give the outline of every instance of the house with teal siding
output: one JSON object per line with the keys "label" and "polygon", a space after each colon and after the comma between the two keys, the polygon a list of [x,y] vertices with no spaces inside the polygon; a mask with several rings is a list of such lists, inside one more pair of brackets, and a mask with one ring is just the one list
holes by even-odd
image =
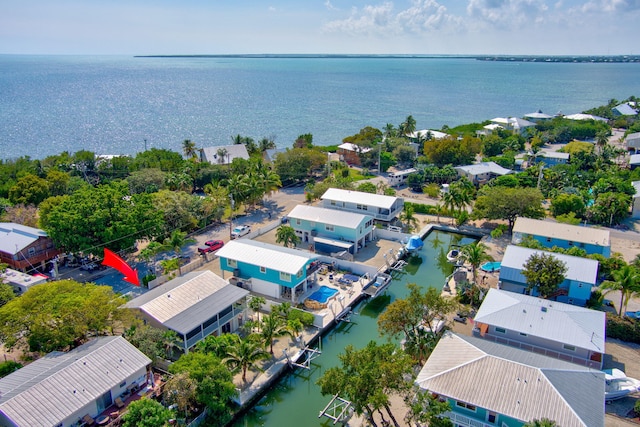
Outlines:
{"label": "house with teal siding", "polygon": [[247,239],[232,240],[216,252],[220,262],[220,266],[224,278],[225,272],[231,273],[230,283],[268,297],[288,301],[294,304],[301,302],[302,295],[306,294],[317,280],[318,260],[319,256],[313,253],[285,247]]}
{"label": "house with teal siding", "polygon": [[342,211],[371,215],[376,221],[390,222],[394,220],[402,211],[404,207],[404,199],[399,197],[375,194],[334,188],[329,188],[321,197],[322,203],[322,207],[330,209],[336,209]]}
{"label": "house with teal siding", "polygon": [[535,419],[547,418],[564,427],[604,427],[605,401],[605,378],[603,372],[576,364],[474,337],[465,336],[446,332],[440,340],[414,382],[423,390],[450,404],[450,410],[443,414],[452,421],[454,426],[469,427],[519,427]]}
{"label": "house with teal siding", "polygon": [[518,217],[515,222],[512,235],[512,244],[519,244],[524,238],[531,237],[547,248],[560,247],[558,248],[568,249],[572,247],[577,247],[585,250],[587,254],[600,254],[606,257],[610,256],[611,249],[610,236],[610,232],[607,230],[583,226],[579,226],[562,223],[532,219],[523,217]]}
{"label": "house with teal siding", "polygon": [[375,229],[373,216],[368,215],[305,205],[298,205],[288,214],[289,224],[300,238],[303,245],[313,245],[316,252],[334,253],[345,250],[352,254],[356,253],[374,238]]}
{"label": "house with teal siding", "polygon": [[487,294],[474,318],[473,335],[478,337],[556,358],[597,369],[602,369],[605,351],[605,338],[606,316],[604,312],[497,289],[490,289]]}
{"label": "house with teal siding", "polygon": [[534,296],[539,295],[535,288],[527,292],[527,279],[522,273],[529,258],[533,255],[549,255],[564,263],[567,269],[564,281],[560,284],[557,293],[547,298],[555,301],[582,306],[585,306],[597,281],[599,262],[591,259],[532,249],[513,245],[509,245],[506,249],[501,264],[499,282],[500,289],[522,294],[527,293]]}

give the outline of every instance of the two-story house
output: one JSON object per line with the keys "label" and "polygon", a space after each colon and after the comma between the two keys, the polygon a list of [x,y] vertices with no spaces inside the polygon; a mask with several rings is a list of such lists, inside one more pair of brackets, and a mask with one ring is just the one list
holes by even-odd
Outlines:
{"label": "two-story house", "polygon": [[232,240],[216,252],[222,272],[231,272],[230,282],[271,298],[289,301],[296,305],[316,281],[316,272],[318,268],[318,255],[290,248],[247,239]]}
{"label": "two-story house", "polygon": [[381,195],[361,192],[334,188],[330,188],[325,192],[321,198],[322,202],[322,207],[332,209],[370,215],[377,221],[389,222],[394,220],[402,211],[404,207],[404,199],[400,197]]}
{"label": "two-story house", "polygon": [[337,210],[298,204],[288,215],[290,225],[301,239],[303,245],[309,243],[313,245],[316,252],[332,253],[345,250],[352,254],[356,253],[370,241],[373,240],[375,230],[373,216],[349,212],[342,212]]}
{"label": "two-story house", "polygon": [[[527,248],[513,245],[509,245],[505,251],[500,270],[499,283],[499,288],[512,292],[523,294],[527,292],[527,279],[522,273],[524,266],[532,255],[549,255],[564,263],[567,269],[564,279],[555,295],[549,297],[549,299],[570,304],[584,306],[591,295],[592,288],[596,286],[599,264],[596,260]],[[531,295],[538,295],[537,291],[533,288]]]}
{"label": "two-story house", "polygon": [[598,369],[602,368],[605,343],[606,316],[604,312],[497,289],[490,289],[478,311],[474,319],[474,335],[496,342]]}
{"label": "two-story house", "polygon": [[439,341],[418,375],[415,382],[421,389],[449,403],[450,410],[442,414],[453,422],[454,426],[471,427],[520,427],[535,419],[547,418],[564,427],[604,427],[604,406],[605,380],[603,372],[568,362],[474,337],[465,336],[446,332]]}
{"label": "two-story house", "polygon": [[12,269],[25,272],[40,268],[44,269],[46,262],[51,260],[62,252],[55,248],[52,240],[43,230],[15,223],[0,223],[0,263],[6,263]]}
{"label": "two-story house", "polygon": [[519,244],[525,237],[530,236],[547,248],[560,247],[558,248],[568,249],[575,246],[585,250],[587,254],[600,254],[606,257],[610,257],[610,231],[602,229],[552,222],[522,217],[518,217],[515,222],[513,230],[512,239],[512,244]]}
{"label": "two-story house", "polygon": [[230,284],[219,276],[208,270],[191,272],[170,281],[147,292],[126,303],[125,308],[138,310],[144,321],[154,327],[174,331],[177,335],[183,352],[188,352],[195,344],[211,334],[217,335],[235,332],[243,323],[246,318],[246,301],[249,291]]}

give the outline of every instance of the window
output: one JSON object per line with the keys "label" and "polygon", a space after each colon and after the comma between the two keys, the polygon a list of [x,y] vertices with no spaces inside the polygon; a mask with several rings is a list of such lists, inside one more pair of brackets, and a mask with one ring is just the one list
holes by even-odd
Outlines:
{"label": "window", "polygon": [[573,241],[568,241],[568,245],[571,246],[573,246],[574,242],[573,244]]}
{"label": "window", "polygon": [[301,224],[301,220],[300,219],[296,219],[296,225],[300,225]]}
{"label": "window", "polygon": [[368,209],[367,205],[357,204],[356,207],[359,210],[366,210],[364,211],[368,210]]}
{"label": "window", "polygon": [[229,267],[236,268],[237,266],[237,260],[229,259],[227,259],[227,264]]}
{"label": "window", "polygon": [[331,206],[336,206],[336,202],[335,200],[331,200],[330,202]]}
{"label": "window", "polygon": [[188,332],[186,336],[187,340],[189,340],[194,337],[200,334],[201,332],[201,330],[200,326],[199,326]]}
{"label": "window", "polygon": [[291,275],[289,273],[281,272],[280,273],[280,280],[290,282],[291,280]]}
{"label": "window", "polygon": [[29,249],[28,247],[28,254],[30,257],[35,255],[36,251],[34,247],[30,247]]}
{"label": "window", "polygon": [[563,344],[563,348],[566,350],[571,351],[575,351],[576,349],[576,347],[571,345]]}
{"label": "window", "polygon": [[214,324],[218,321],[218,315],[215,315],[203,323],[203,328],[205,328],[205,329]]}
{"label": "window", "polygon": [[328,231],[334,231],[334,226],[332,225],[327,225],[329,224],[325,225],[325,229]]}
{"label": "window", "polygon": [[231,305],[227,307],[219,313],[219,318],[221,319],[223,318],[232,312],[232,307]]}
{"label": "window", "polygon": [[124,381],[121,383],[120,383],[119,387],[122,388],[124,388],[125,387],[127,383],[126,380]]}
{"label": "window", "polygon": [[496,332],[504,334],[506,333],[506,329],[498,327],[496,327],[495,330]]}
{"label": "window", "polygon": [[488,410],[487,418],[487,422],[491,423],[495,423],[497,419],[497,415],[495,412],[489,411]]}
{"label": "window", "polygon": [[547,237],[546,240],[549,244],[551,242],[551,238],[549,237]]}
{"label": "window", "polygon": [[520,336],[522,336],[526,337],[528,335],[525,333],[520,332],[520,334],[519,332]]}
{"label": "window", "polygon": [[260,272],[264,274],[264,272],[265,274],[267,270],[266,267],[262,266],[260,268]]}
{"label": "window", "polygon": [[475,412],[476,410],[476,406],[464,402],[458,401],[456,401],[456,406],[461,407],[459,408],[464,408],[471,411]]}

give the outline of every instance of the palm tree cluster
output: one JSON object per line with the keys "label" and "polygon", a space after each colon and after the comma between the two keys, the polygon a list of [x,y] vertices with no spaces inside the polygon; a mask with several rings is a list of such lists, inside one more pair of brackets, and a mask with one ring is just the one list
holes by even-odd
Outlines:
{"label": "palm tree cluster", "polygon": [[[253,206],[259,202],[265,195],[269,195],[282,186],[279,175],[270,167],[261,161],[256,161],[251,163],[246,173],[232,175],[221,183],[228,190],[228,194],[233,198],[234,203],[238,204],[245,203]],[[213,182],[209,188],[209,192],[217,185]]]}
{"label": "palm tree cluster", "polygon": [[449,191],[443,194],[443,205],[448,211],[453,212],[455,217],[461,215],[472,202],[475,189],[474,185],[467,178],[463,178],[453,183],[449,186]]}

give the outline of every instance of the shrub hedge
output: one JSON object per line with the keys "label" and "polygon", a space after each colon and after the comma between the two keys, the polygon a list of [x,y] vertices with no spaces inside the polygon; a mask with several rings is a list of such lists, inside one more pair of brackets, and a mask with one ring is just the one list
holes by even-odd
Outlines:
{"label": "shrub hedge", "polygon": [[640,345],[640,322],[633,319],[621,318],[612,313],[607,313],[607,323],[606,334],[608,338],[613,338],[628,342],[639,343]]}

